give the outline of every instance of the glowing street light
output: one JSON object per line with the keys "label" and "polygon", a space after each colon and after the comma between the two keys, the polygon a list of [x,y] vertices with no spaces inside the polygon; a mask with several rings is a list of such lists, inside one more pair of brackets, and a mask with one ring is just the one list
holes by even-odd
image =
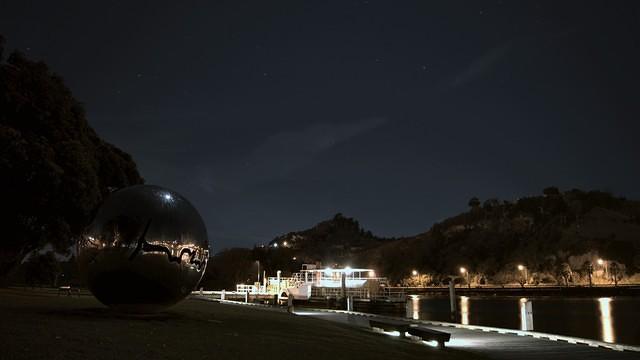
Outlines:
{"label": "glowing street light", "polygon": [[518,264],[517,267],[518,270],[524,273],[524,281],[522,285],[526,285],[528,281],[528,274],[527,267],[521,264]]}
{"label": "glowing street light", "polygon": [[283,244],[284,247],[287,247],[288,244],[287,241],[284,241]]}
{"label": "glowing street light", "polygon": [[412,276],[417,276],[418,275],[418,271],[414,269],[413,271],[412,269]]}
{"label": "glowing street light", "polygon": [[368,274],[370,278],[374,278],[375,276],[375,271],[371,270],[368,272]]}
{"label": "glowing street light", "polygon": [[603,266],[604,274],[604,278],[607,279],[608,277],[608,262],[605,260],[601,258],[600,257],[597,261],[598,265]]}
{"label": "glowing street light", "polygon": [[470,288],[470,284],[469,273],[465,267],[460,267],[460,269],[459,270],[463,277],[466,273],[466,278],[468,286],[468,288]]}

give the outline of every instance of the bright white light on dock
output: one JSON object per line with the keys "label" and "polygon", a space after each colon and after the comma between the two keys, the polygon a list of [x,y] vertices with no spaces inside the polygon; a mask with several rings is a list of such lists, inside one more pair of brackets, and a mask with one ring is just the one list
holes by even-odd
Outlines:
{"label": "bright white light on dock", "polygon": [[533,312],[532,303],[526,298],[521,298],[519,302],[521,326],[521,330],[526,331],[530,331],[534,330],[533,325],[533,317],[532,310]]}
{"label": "bright white light on dock", "polygon": [[375,278],[376,273],[375,275],[375,271],[372,270],[368,272],[369,277],[373,278],[374,276]]}
{"label": "bright white light on dock", "polygon": [[347,275],[351,275],[352,273],[351,267],[347,266],[344,270],[345,270],[345,274]]}
{"label": "bright white light on dock", "polygon": [[458,337],[454,337],[452,336],[449,342],[446,343],[446,346],[452,348],[461,348],[478,347],[482,347],[486,346],[487,339],[484,339],[475,341],[463,338]]}
{"label": "bright white light on dock", "polygon": [[423,339],[422,343],[424,343],[426,345],[433,347],[438,347],[438,342],[436,341],[424,341]]}
{"label": "bright white light on dock", "polygon": [[607,297],[598,299],[599,305],[600,315],[600,319],[602,331],[602,340],[611,343],[615,342],[615,337],[613,325],[613,320],[611,312],[611,303],[612,299]]}
{"label": "bright white light on dock", "polygon": [[278,246],[277,242],[276,244],[275,242],[273,245],[274,248],[277,248]]}

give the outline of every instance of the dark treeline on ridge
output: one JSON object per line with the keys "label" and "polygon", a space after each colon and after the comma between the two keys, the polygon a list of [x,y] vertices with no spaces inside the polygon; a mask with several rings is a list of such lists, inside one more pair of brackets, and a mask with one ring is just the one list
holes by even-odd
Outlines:
{"label": "dark treeline on ridge", "polygon": [[[231,249],[220,252],[214,257],[203,285],[216,288],[221,287],[232,288],[236,283],[256,281],[258,265],[272,274],[277,270],[296,272],[303,263],[373,268],[390,279],[393,284],[420,285],[440,285],[457,275],[459,268],[464,266],[469,272],[472,285],[518,283],[523,281],[522,272],[517,270],[518,264],[527,267],[527,284],[586,284],[590,276],[594,283],[636,281],[640,267],[640,202],[617,197],[605,192],[574,190],[560,192],[556,187],[548,187],[541,196],[525,197],[512,201],[470,199],[468,211],[435,224],[426,232],[410,237],[391,239],[379,238],[364,230],[356,220],[338,214],[330,220],[322,222],[310,229],[279,236],[268,244],[248,249]],[[607,277],[603,278],[598,259],[606,261]],[[411,277],[412,270],[417,270],[420,275]]]}

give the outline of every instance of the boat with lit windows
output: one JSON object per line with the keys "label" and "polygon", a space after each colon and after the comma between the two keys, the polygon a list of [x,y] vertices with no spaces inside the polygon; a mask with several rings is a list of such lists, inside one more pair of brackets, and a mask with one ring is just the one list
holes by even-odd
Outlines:
{"label": "boat with lit windows", "polygon": [[349,297],[362,299],[371,298],[379,294],[381,287],[387,286],[387,278],[377,277],[374,269],[344,267],[346,268],[321,268],[314,264],[303,264],[300,272],[294,273],[292,277],[286,280],[289,282],[280,287],[284,290],[281,295],[291,297],[297,300],[308,300],[312,298],[320,298],[324,299],[331,298]]}

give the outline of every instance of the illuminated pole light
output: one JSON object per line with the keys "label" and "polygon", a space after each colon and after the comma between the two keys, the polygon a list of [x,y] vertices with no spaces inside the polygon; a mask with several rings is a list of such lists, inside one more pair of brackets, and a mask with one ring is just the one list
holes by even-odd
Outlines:
{"label": "illuminated pole light", "polygon": [[526,331],[530,331],[534,330],[533,325],[533,313],[532,302],[526,298],[520,298],[520,312],[521,326],[521,330]]}
{"label": "illuminated pole light", "polygon": [[470,282],[469,273],[465,267],[460,267],[459,272],[464,276],[466,273],[466,278],[468,287],[470,288]]}
{"label": "illuminated pole light", "polygon": [[418,271],[414,269],[413,271],[412,269],[412,276],[417,276],[418,275]]}
{"label": "illuminated pole light", "polygon": [[517,264],[517,269],[522,272],[524,273],[524,279],[523,286],[527,284],[528,282],[528,274],[527,267],[521,264],[519,264],[518,266]]}
{"label": "illuminated pole light", "polygon": [[374,278],[375,276],[375,271],[371,270],[368,272],[368,274],[370,278]]}
{"label": "illuminated pole light", "polygon": [[601,266],[603,266],[604,274],[604,278],[607,279],[608,279],[608,266],[607,261],[602,259],[603,258],[599,258],[597,261],[597,263]]}
{"label": "illuminated pole light", "polygon": [[345,273],[346,275],[350,275],[352,274],[351,267],[347,266],[346,268],[345,266]]}
{"label": "illuminated pole light", "polygon": [[287,247],[288,244],[287,241],[284,241],[283,244],[284,247]]}

